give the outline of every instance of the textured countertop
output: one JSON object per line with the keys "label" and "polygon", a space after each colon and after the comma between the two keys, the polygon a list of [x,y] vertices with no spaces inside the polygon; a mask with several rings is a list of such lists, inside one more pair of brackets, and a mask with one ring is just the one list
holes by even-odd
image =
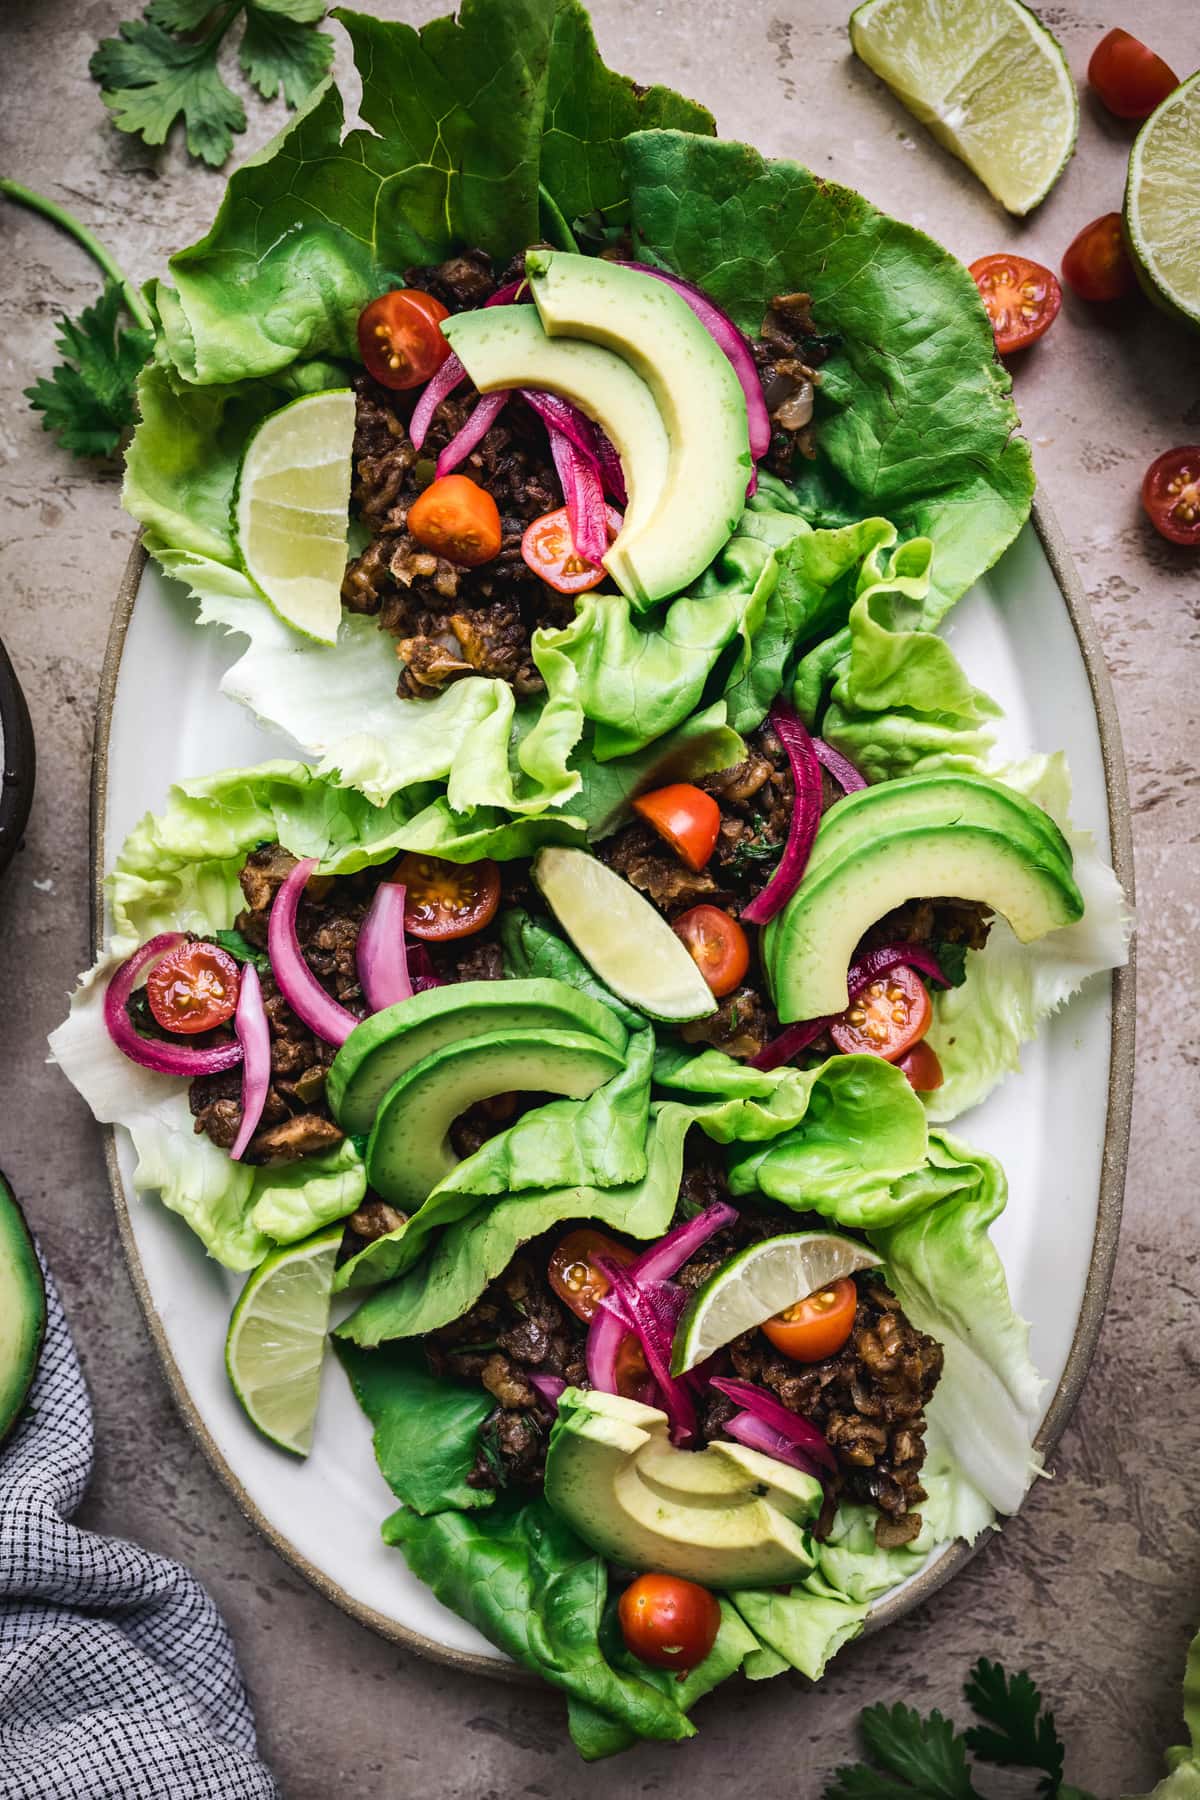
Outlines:
{"label": "textured countertop", "polygon": [[[1099,1354],[1052,1471],[1015,1522],[952,1585],[894,1630],[846,1651],[817,1690],[795,1676],[754,1688],[733,1684],[700,1709],[701,1736],[687,1748],[649,1747],[590,1771],[575,1760],[556,1696],[450,1672],[386,1644],[336,1611],[285,1566],[242,1519],[175,1415],[124,1269],[95,1125],[64,1080],[43,1065],[44,1041],[88,952],[88,778],[97,684],[109,616],[134,529],[118,507],[118,481],[59,454],[19,394],[51,361],[54,317],[93,298],[97,275],[80,251],[33,216],[1,208],[0,631],[24,683],[38,736],[39,784],[26,841],[0,890],[0,1158],[57,1271],[98,1408],[99,1459],[85,1520],[185,1559],[209,1585],[232,1625],[258,1710],[262,1745],[289,1800],[420,1795],[426,1800],[718,1793],[748,1781],[757,1795],[818,1796],[822,1774],[850,1753],[859,1706],[894,1698],[963,1715],[961,1679],[980,1653],[1028,1667],[1053,1698],[1073,1780],[1105,1800],[1156,1780],[1159,1749],[1179,1737],[1179,1684],[1186,1641],[1200,1614],[1198,1205],[1200,1080],[1194,1021],[1200,818],[1200,562],[1160,540],[1143,520],[1136,495],[1144,466],[1165,447],[1200,438],[1200,342],[1139,303],[1101,319],[1069,295],[1055,331],[1016,368],[1016,391],[1044,490],[1057,512],[1089,593],[1116,688],[1131,778],[1142,928],[1137,1083],[1123,1244]],[[845,0],[595,0],[595,25],[607,60],[645,82],[665,81],[707,102],[723,133],[805,161],[936,235],[967,260],[992,249],[1019,247],[1057,268],[1064,245],[1088,219],[1119,205],[1130,134],[1085,98],[1079,151],[1051,198],[1026,225],[1007,220],[960,166],[942,153],[848,52]],[[111,129],[85,66],[95,41],[135,8],[109,0],[10,0],[0,24],[0,170],[72,206],[140,280],[208,225],[224,181],[171,148],[158,154]],[[1125,20],[1185,72],[1200,64],[1200,20],[1175,0],[1144,0]],[[1090,0],[1041,7],[1080,76],[1096,39],[1117,19]],[[282,121],[279,108],[253,104],[240,158]],[[427,9],[415,0],[381,0],[380,12],[417,21]]]}

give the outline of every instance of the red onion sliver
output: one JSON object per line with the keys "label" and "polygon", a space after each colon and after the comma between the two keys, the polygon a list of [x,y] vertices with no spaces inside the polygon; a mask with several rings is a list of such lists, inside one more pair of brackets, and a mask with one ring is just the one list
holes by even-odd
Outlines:
{"label": "red onion sliver", "polygon": [[470,453],[486,434],[511,396],[511,390],[500,389],[482,396],[462,427],[439,454],[434,475],[439,479],[452,472]]}
{"label": "red onion sliver", "polygon": [[[897,966],[908,966],[944,988],[950,985],[935,957],[923,946],[913,943],[898,943],[878,947],[850,966],[847,979],[848,1006],[875,980]],[[807,1047],[841,1015],[828,1015],[790,1025],[767,1044],[756,1056],[748,1060],[748,1067],[768,1071],[787,1063]]]}
{"label": "red onion sliver", "polygon": [[614,1310],[614,1300],[632,1325],[642,1347],[648,1367],[659,1391],[659,1404],[668,1417],[672,1441],[678,1446],[692,1442],[696,1433],[695,1409],[691,1393],[686,1385],[674,1379],[670,1373],[670,1337],[664,1335],[662,1321],[637,1282],[630,1279],[626,1269],[606,1259],[597,1259],[597,1265],[612,1284],[612,1298],[605,1297],[599,1307]]}
{"label": "red onion sliver", "polygon": [[239,1065],[243,1055],[241,1045],[235,1041],[212,1049],[171,1043],[141,1036],[129,1018],[126,1007],[140,974],[164,955],[187,941],[187,933],[171,932],[157,935],[142,946],[116,970],[109,982],[103,1001],[104,1022],[112,1042],[130,1060],[155,1072],[187,1078],[224,1072]]}
{"label": "red onion sliver", "polygon": [[243,1055],[243,1069],[241,1103],[242,1117],[238,1133],[230,1152],[231,1160],[240,1160],[259,1125],[270,1085],[271,1071],[271,1038],[257,970],[248,962],[242,969],[234,1027]]}
{"label": "red onion sliver", "polygon": [[268,952],[275,980],[287,1003],[318,1037],[326,1042],[341,1046],[358,1022],[350,1012],[332,999],[309,968],[301,951],[296,932],[296,918],[303,890],[316,867],[318,858],[307,858],[297,863],[279,889],[272,905],[268,928]]}
{"label": "red onion sliver", "polygon": [[571,403],[554,394],[532,389],[521,389],[521,396],[539,416],[549,429],[558,431],[572,443],[577,451],[600,469],[596,429],[590,419]]}
{"label": "red onion sliver", "polygon": [[437,976],[427,945],[416,941],[407,947],[407,962],[414,994],[444,985],[443,981]]}
{"label": "red onion sliver", "polygon": [[553,426],[550,430],[550,448],[563,490],[572,539],[578,555],[599,568],[609,545],[607,509],[597,468],[579,453],[571,440]]}
{"label": "red onion sliver", "polygon": [[624,508],[629,502],[621,463],[617,451],[604,431],[596,426],[596,443],[603,484],[606,490],[619,507]]}
{"label": "red onion sliver", "polygon": [[816,1479],[821,1479],[817,1465],[782,1434],[769,1425],[762,1419],[747,1411],[742,1411],[726,1422],[723,1428],[728,1435],[744,1445],[791,1466]]}
{"label": "red onion sliver", "polygon": [[438,407],[466,377],[465,367],[452,351],[437,372],[433,375],[416,403],[409,425],[409,436],[414,448],[419,451],[422,447],[431,422]]}
{"label": "red onion sliver", "polygon": [[835,1014],[790,1025],[764,1045],[763,1049],[747,1061],[747,1067],[766,1072],[788,1063],[814,1042],[828,1026]]}
{"label": "red onion sliver", "polygon": [[737,1219],[739,1215],[734,1207],[724,1202],[716,1202],[685,1223],[677,1227],[656,1243],[624,1271],[640,1285],[668,1280],[716,1233]]}
{"label": "red onion sliver", "polygon": [[379,885],[358,936],[356,947],[356,965],[364,995],[373,1013],[413,997],[413,988],[408,965],[405,932],[405,885],[383,880]]}
{"label": "red onion sliver", "polygon": [[521,293],[528,285],[528,278],[523,276],[518,280],[507,284],[500,288],[488,299],[484,303],[484,308],[489,308],[512,303],[516,301]]}
{"label": "red onion sliver", "polygon": [[742,921],[764,926],[781,910],[803,877],[820,821],[822,795],[820,769],[809,733],[793,709],[777,701],[771,709],[770,720],[787,754],[793,778],[794,798],[787,840],[779,863],[769,882],[742,912]]}
{"label": "red onion sliver", "polygon": [[732,365],[742,387],[746,402],[750,451],[756,461],[765,456],[770,446],[771,424],[756,365],[747,339],[729,316],[695,285],[662,269],[636,262],[625,262],[623,266],[654,277],[675,290],[709,332]]}
{"label": "red onion sliver", "polygon": [[552,1414],[556,1410],[559,1399],[567,1384],[561,1377],[529,1371],[527,1379]]}
{"label": "red onion sliver", "polygon": [[811,741],[815,756],[847,794],[867,787],[867,781],[847,758],[821,738],[813,737]]}
{"label": "red onion sliver", "polygon": [[801,1452],[832,1471],[836,1469],[836,1459],[824,1436],[811,1422],[787,1408],[774,1395],[752,1383],[741,1379],[715,1377],[709,1384],[781,1434]]}

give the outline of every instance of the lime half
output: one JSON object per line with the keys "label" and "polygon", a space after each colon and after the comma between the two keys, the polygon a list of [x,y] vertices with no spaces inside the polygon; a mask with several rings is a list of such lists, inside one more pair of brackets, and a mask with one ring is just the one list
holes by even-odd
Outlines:
{"label": "lime half", "polygon": [[341,616],[340,590],[347,558],[355,403],[351,389],[324,391],[298,399],[266,418],[253,434],[244,453],[234,505],[234,526],[243,567],[281,618],[306,635],[331,644],[336,638]]}
{"label": "lime half", "polygon": [[1058,41],[1019,0],[868,0],[851,15],[850,34],[854,51],[948,150],[961,159],[1009,212],[1023,216],[1049,193],[1074,149],[1080,113],[1076,88]]}
{"label": "lime half", "polygon": [[673,1341],[672,1375],[681,1375],[745,1332],[753,1329],[794,1303],[861,1269],[878,1266],[881,1259],[861,1243],[839,1234],[811,1231],[778,1236],[748,1247],[715,1273],[695,1294],[680,1318]]}
{"label": "lime half", "polygon": [[280,1447],[305,1457],[311,1446],[325,1352],[336,1255],[343,1235],[341,1222],[300,1243],[273,1252],[251,1275],[233,1310],[226,1341],[226,1367],[233,1389],[253,1425]]}
{"label": "lime half", "polygon": [[1200,324],[1200,72],[1183,83],[1163,101],[1139,132],[1131,154],[1123,211],[1126,233],[1141,280],[1152,296],[1194,324]]}

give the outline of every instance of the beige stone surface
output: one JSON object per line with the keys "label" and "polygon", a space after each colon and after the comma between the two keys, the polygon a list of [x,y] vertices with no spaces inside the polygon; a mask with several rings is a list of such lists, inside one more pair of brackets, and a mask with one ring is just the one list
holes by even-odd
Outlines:
{"label": "beige stone surface", "polygon": [[[54,318],[96,292],[93,267],[43,222],[0,204],[0,629],[27,688],[39,743],[40,779],[27,841],[0,891],[0,1156],[57,1270],[97,1404],[100,1452],[85,1518],[189,1561],[230,1619],[259,1712],[262,1745],[290,1799],[504,1800],[641,1793],[818,1796],[823,1774],[850,1753],[859,1706],[899,1698],[962,1715],[960,1681],[980,1653],[1029,1667],[1053,1697],[1073,1779],[1104,1799],[1154,1782],[1160,1748],[1179,1735],[1179,1678],[1186,1639],[1200,1616],[1200,1402],[1196,984],[1200,563],[1154,536],[1137,505],[1141,470],[1164,447],[1200,438],[1200,342],[1140,303],[1100,315],[1069,295],[1054,333],[1017,367],[1017,395],[1044,489],[1062,521],[1100,625],[1123,722],[1135,811],[1142,938],[1137,1092],[1123,1247],[1099,1356],[1054,1468],[1015,1523],[949,1589],[891,1633],[848,1650],[818,1690],[796,1677],[755,1689],[731,1686],[700,1710],[701,1738],[686,1749],[646,1748],[599,1770],[577,1764],[554,1696],[460,1676],[387,1646],[320,1599],[253,1534],[203,1461],[172,1409],[122,1264],[94,1125],[75,1095],[42,1061],[44,1040],[88,951],[88,777],[94,702],[109,613],[132,536],[115,480],[58,454],[19,393],[51,361]],[[935,234],[965,258],[1016,246],[1054,265],[1080,225],[1119,204],[1130,134],[1085,98],[1079,152],[1053,195],[1028,224],[1010,222],[848,54],[844,0],[596,0],[597,34],[610,63],[696,94],[714,109],[722,132],[804,160]],[[141,279],[209,222],[224,182],[172,148],[157,154],[111,130],[85,67],[92,46],[127,11],[114,0],[8,0],[0,9],[0,170],[72,205]],[[1200,14],[1176,0],[1141,0],[1132,24],[1185,71],[1200,64]],[[1042,7],[1081,78],[1092,46],[1115,17],[1091,0]],[[279,123],[279,109],[254,105],[246,151]],[[384,0],[389,16],[419,18],[415,0]]]}

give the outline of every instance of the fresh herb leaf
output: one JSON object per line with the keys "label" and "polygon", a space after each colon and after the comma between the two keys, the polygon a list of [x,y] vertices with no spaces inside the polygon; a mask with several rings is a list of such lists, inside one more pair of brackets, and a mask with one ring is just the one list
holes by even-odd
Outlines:
{"label": "fresh herb leaf", "polygon": [[981,1658],[974,1666],[964,1687],[965,1697],[984,1724],[968,1729],[965,1740],[975,1756],[992,1763],[1036,1769],[1044,1773],[1036,1791],[1051,1798],[1059,1794],[1063,1780],[1064,1747],[1056,1732],[1053,1714],[1044,1710],[1040,1692],[1030,1676],[1024,1670],[1009,1678],[1000,1665]]}
{"label": "fresh herb leaf", "polygon": [[233,929],[214,931],[211,939],[239,962],[252,964],[260,975],[270,973],[271,965],[268,953],[252,945],[241,932]]}
{"label": "fresh herb leaf", "polygon": [[281,89],[288,107],[298,108],[329,71],[333,54],[333,41],[328,35],[312,31],[309,26],[323,15],[323,0],[290,0],[278,0],[277,5],[252,4],[247,7],[245,27],[239,53],[240,67],[264,99],[273,100]]}
{"label": "fresh herb leaf", "polygon": [[764,873],[764,865],[778,863],[784,846],[780,842],[764,843],[751,840],[740,840],[736,845],[728,865],[731,874],[735,876],[750,876]]}
{"label": "fresh herb leaf", "polygon": [[880,1768],[876,1769],[860,1763],[839,1768],[823,1800],[981,1800],[972,1783],[966,1756],[966,1741],[937,1709],[924,1718],[911,1708],[898,1703],[890,1708],[881,1704],[864,1710],[859,1723],[868,1751]]}
{"label": "fresh herb leaf", "polygon": [[966,958],[968,946],[963,942],[942,941],[933,946],[934,954],[942,971],[951,987],[958,987],[963,985],[966,979]]}
{"label": "fresh herb leaf", "polygon": [[61,447],[79,456],[111,456],[135,421],[134,384],[152,349],[152,334],[139,327],[121,328],[122,294],[117,282],[109,280],[100,299],[84,309],[78,319],[59,318],[56,345],[63,358],[48,378],[42,377],[24,391],[32,407],[43,414],[43,428],[54,433]]}

